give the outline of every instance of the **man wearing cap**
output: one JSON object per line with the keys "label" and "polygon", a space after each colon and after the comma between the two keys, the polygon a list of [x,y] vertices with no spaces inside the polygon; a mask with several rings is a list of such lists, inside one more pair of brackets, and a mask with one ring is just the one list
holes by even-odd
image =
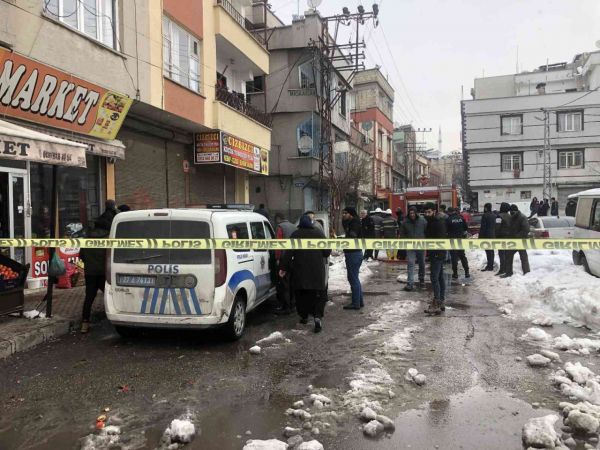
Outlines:
{"label": "man wearing cap", "polygon": [[[347,273],[347,277],[350,284],[352,295],[352,300],[350,304],[344,306],[343,309],[348,310],[359,310],[364,306],[362,288],[359,276],[360,267],[363,260],[362,250],[357,249],[353,250],[344,250]],[[342,213],[342,221],[345,232],[345,238],[350,239],[361,238],[361,223],[354,207],[345,207]]]}

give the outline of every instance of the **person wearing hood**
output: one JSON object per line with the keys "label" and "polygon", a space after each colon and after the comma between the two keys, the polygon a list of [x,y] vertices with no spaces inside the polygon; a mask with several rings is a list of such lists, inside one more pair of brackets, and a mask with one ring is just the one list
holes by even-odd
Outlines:
{"label": "person wearing hood", "polygon": [[550,209],[550,205],[548,199],[544,199],[542,203],[540,204],[539,209],[538,216],[542,217],[547,216]]}
{"label": "person wearing hood", "polygon": [[[375,239],[375,227],[373,219],[370,215],[369,217],[367,210],[361,210],[360,215],[361,220],[362,234],[363,238],[370,239]],[[373,258],[373,249],[366,249],[364,253],[363,259],[368,260]]]}
{"label": "person wearing hood", "polygon": [[[373,219],[375,235],[375,239],[381,239],[383,235],[382,236],[382,231],[383,213],[382,209],[378,207],[370,215]],[[375,249],[373,255],[374,260],[378,259],[379,250]]]}
{"label": "person wearing hood", "polygon": [[[97,294],[98,290],[104,292],[105,286],[105,271],[107,251],[103,248],[81,248],[79,256],[84,264],[85,286],[85,294],[82,313],[81,333],[89,333],[92,306]],[[87,237],[92,239],[97,238],[106,238],[109,234],[110,226],[105,218],[103,219],[97,218],[94,223],[94,228],[89,230]]]}
{"label": "person wearing hood", "polygon": [[[297,310],[302,324],[308,323],[308,316],[312,315],[314,319],[314,329],[315,333],[321,332],[326,299],[321,293],[326,287],[326,272],[325,262],[331,253],[331,249],[321,250],[296,249],[285,251],[280,261],[279,270],[279,275],[282,279],[291,272],[291,283],[293,287]],[[298,229],[291,234],[290,239],[324,239],[323,234],[315,228],[312,221],[307,215],[303,215],[299,222]]]}
{"label": "person wearing hood", "polygon": [[[384,214],[382,224],[382,234],[383,239],[398,239],[398,224],[394,218],[393,218],[391,209],[387,209]],[[387,250],[388,260],[395,260],[395,250]]]}
{"label": "person wearing hood", "polygon": [[[429,250],[430,268],[430,274],[434,296],[431,303],[425,312],[429,314],[438,314],[445,310],[445,288],[444,263],[446,256],[446,250]],[[435,204],[429,202],[425,207],[425,217],[427,221],[425,232],[426,239],[447,239],[447,233],[446,220],[442,214],[437,214]]]}
{"label": "person wearing hood", "polygon": [[[362,250],[358,249],[356,250],[344,250],[347,273],[347,278],[351,288],[352,295],[350,304],[344,306],[343,309],[348,310],[360,310],[364,305],[362,288],[359,276],[360,267],[363,260]],[[342,213],[342,222],[345,232],[346,239],[354,239],[362,237],[361,227],[361,223],[357,215],[355,207],[345,207]]]}
{"label": "person wearing hood", "polygon": [[[519,211],[518,206],[514,204],[510,206],[511,220],[509,238],[525,239],[529,237],[530,227],[529,222],[527,217]],[[507,278],[513,276],[513,266],[514,256],[517,250],[508,250],[506,253],[505,273],[500,278]],[[518,251],[520,257],[523,274],[524,275],[530,272],[530,268],[527,251],[523,249]]]}
{"label": "person wearing hood", "polygon": [[[510,206],[507,202],[502,202],[500,208],[498,216],[496,220],[496,238],[501,239],[505,239],[510,237],[511,227],[511,223]],[[498,250],[498,253],[500,262],[500,266],[499,271],[494,275],[499,276],[505,274],[507,270],[506,265],[506,258],[507,250]]]}
{"label": "person wearing hood", "polygon": [[[415,260],[418,264],[418,271],[419,287],[425,288],[425,265],[424,250],[407,250],[407,284],[403,289],[410,292],[414,290],[414,276]],[[425,239],[425,229],[427,225],[426,219],[418,214],[415,207],[411,207],[406,218],[402,223],[401,232],[404,239]]]}
{"label": "person wearing hood", "polygon": [[111,228],[114,217],[120,212],[116,204],[115,200],[110,199],[105,202],[105,211],[96,219],[97,227],[106,230],[110,230]]}
{"label": "person wearing hood", "polygon": [[[481,225],[479,233],[479,239],[494,239],[496,236],[496,214],[492,212],[492,204],[487,202],[484,206],[484,212],[482,216]],[[486,254],[487,262],[486,266],[481,271],[494,271],[494,250],[485,250]]]}

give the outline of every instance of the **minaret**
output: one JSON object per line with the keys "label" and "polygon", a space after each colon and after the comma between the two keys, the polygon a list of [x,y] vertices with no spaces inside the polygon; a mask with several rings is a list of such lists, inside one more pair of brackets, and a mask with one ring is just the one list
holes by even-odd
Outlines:
{"label": "minaret", "polygon": [[439,126],[438,145],[438,157],[441,157],[442,155],[442,134],[441,125]]}

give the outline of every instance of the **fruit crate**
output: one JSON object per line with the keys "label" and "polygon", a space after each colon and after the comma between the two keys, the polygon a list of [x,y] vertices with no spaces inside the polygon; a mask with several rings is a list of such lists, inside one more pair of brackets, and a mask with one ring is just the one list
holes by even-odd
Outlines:
{"label": "fruit crate", "polygon": [[0,268],[6,268],[12,271],[17,275],[13,278],[7,279],[4,275],[0,274],[0,315],[3,315],[16,312],[22,312],[24,307],[24,296],[23,292],[25,283],[29,269],[29,264],[23,265],[5,256],[0,255]]}

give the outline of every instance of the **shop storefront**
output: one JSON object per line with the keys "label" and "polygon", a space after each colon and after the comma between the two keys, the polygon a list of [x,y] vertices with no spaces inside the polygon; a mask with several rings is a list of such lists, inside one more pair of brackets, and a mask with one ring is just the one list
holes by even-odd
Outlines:
{"label": "shop storefront", "polygon": [[[84,227],[102,212],[102,206],[106,197],[114,197],[114,162],[125,155],[123,144],[114,139],[131,104],[130,98],[85,81],[23,56],[0,48],[0,119],[2,126],[0,136],[0,237],[13,238],[50,237],[51,231],[53,166],[56,166],[57,207],[55,213],[56,237],[68,236]],[[19,262],[31,264],[30,279],[44,279],[47,274],[47,249],[0,249],[3,254]],[[77,249],[59,249],[59,253],[66,259],[73,261],[78,257]]]}

